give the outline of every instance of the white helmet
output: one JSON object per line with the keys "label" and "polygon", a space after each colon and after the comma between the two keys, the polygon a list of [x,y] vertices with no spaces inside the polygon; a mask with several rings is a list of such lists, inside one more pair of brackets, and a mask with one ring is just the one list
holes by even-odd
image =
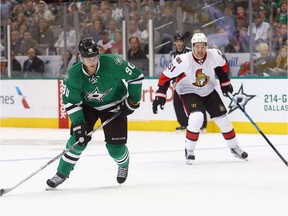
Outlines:
{"label": "white helmet", "polygon": [[201,33],[195,33],[192,38],[191,41],[193,47],[194,42],[195,43],[202,42],[207,44],[207,36],[206,38],[205,34]]}

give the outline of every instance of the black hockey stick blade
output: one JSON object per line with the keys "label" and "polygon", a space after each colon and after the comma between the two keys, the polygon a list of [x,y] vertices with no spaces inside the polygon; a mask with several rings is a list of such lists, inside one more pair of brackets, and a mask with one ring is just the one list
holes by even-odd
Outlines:
{"label": "black hockey stick blade", "polygon": [[[63,151],[63,152],[58,155],[45,164],[35,171],[28,176],[13,187],[9,188],[2,188],[0,191],[0,196],[1,196],[8,193],[16,188],[38,173],[39,172],[58,159],[75,147],[79,142],[78,140],[77,142],[76,142],[68,148],[64,150]],[[97,127],[94,130],[87,134],[88,136],[92,136],[93,133],[102,128],[117,117],[121,114],[121,112],[117,112],[111,117],[105,121]]]}
{"label": "black hockey stick blade", "polygon": [[266,141],[279,157],[284,163],[287,167],[288,165],[287,159],[286,161],[285,159],[274,146],[266,136],[261,130],[258,126],[247,113],[243,108],[237,101],[234,97],[229,91],[228,94],[229,98],[233,101],[244,114],[249,120],[256,129],[262,136]]}

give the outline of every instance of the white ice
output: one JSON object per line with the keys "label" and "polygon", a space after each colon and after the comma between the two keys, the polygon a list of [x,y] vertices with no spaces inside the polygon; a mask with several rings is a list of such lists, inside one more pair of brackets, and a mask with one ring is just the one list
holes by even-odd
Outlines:
{"label": "white ice", "polygon": [[[121,186],[116,183],[117,166],[107,153],[104,143],[103,131],[99,130],[93,136],[93,140],[84,152],[78,163],[68,179],[55,191],[45,191],[46,185],[46,180],[55,174],[59,159],[10,192],[0,197],[0,216],[50,216],[55,215],[84,216],[125,216],[182,216],[186,215],[205,216],[288,216],[288,168],[260,134],[237,134],[239,144],[249,155],[249,161],[243,161],[232,156],[228,149],[224,140],[220,134],[214,133],[201,134],[195,151],[196,159],[193,165],[186,165],[184,155],[184,143],[185,133],[177,134],[173,132],[149,132],[129,131],[128,147],[130,151],[130,164],[128,180]],[[1,175],[0,182],[0,188],[11,188],[61,153],[69,136],[69,131],[65,129],[40,129],[0,128],[1,133],[0,160]],[[267,135],[268,138],[284,158],[288,160],[288,135]]]}

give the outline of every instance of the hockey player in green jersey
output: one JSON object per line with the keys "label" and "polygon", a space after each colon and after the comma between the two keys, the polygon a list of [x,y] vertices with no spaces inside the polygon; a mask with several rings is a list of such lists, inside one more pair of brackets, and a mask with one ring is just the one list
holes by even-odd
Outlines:
{"label": "hockey player in green jersey", "polygon": [[[64,77],[63,102],[72,124],[70,131],[71,136],[66,145],[66,149],[79,140],[79,144],[74,148],[62,156],[58,166],[56,175],[46,182],[48,186],[55,188],[66,180],[76,164],[81,154],[85,149],[91,137],[87,135],[93,128],[98,118],[103,122],[115,114],[115,112],[122,112],[119,116],[102,128],[105,136],[106,147],[110,156],[114,159],[118,166],[117,182],[121,184],[125,182],[128,174],[129,156],[129,152],[126,145],[127,139],[127,116],[133,113],[140,106],[140,102],[142,89],[142,82],[144,77],[141,71],[132,64],[122,59],[120,56],[111,54],[99,54],[99,50],[95,41],[91,38],[87,38],[80,41],[79,45],[80,61],[71,68]],[[127,81],[127,86],[123,81]]]}

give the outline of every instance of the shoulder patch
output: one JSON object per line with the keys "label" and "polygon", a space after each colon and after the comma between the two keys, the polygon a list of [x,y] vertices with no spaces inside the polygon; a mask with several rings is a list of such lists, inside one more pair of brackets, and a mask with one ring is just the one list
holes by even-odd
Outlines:
{"label": "shoulder patch", "polygon": [[114,59],[115,64],[120,65],[124,64],[123,63],[123,59],[119,56],[115,56]]}
{"label": "shoulder patch", "polygon": [[69,73],[67,71],[63,78],[66,82],[67,81],[69,80]]}

